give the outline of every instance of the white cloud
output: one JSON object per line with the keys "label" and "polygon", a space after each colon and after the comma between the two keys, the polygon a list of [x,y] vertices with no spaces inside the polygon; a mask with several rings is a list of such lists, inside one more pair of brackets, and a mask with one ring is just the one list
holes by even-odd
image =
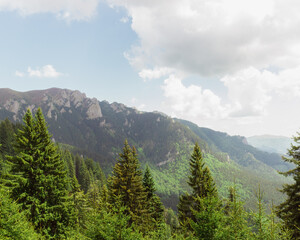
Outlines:
{"label": "white cloud", "polygon": [[18,71],[16,71],[15,74],[15,76],[20,77],[24,77],[25,75],[25,73]]}
{"label": "white cloud", "polygon": [[167,67],[157,68],[158,67],[151,69],[143,69],[139,72],[139,76],[144,79],[144,81],[155,79],[157,79],[170,74],[173,73],[174,73],[175,70],[174,69],[166,68]]}
{"label": "white cloud", "polygon": [[77,20],[77,21],[84,20],[88,20],[93,17],[96,13],[97,5],[98,7],[99,0],[0,0],[0,11],[16,11],[22,15],[26,16],[27,15],[35,14],[40,13],[51,13],[55,14],[59,18],[64,19],[68,21]]}
{"label": "white cloud", "polygon": [[27,71],[29,76],[31,77],[48,78],[56,78],[64,74],[57,72],[53,66],[51,65],[46,65],[41,68],[36,68],[38,69],[34,70],[30,67],[29,66]]}
{"label": "white cloud", "polygon": [[176,117],[198,119],[196,118],[207,119],[213,119],[222,118],[226,116],[228,111],[227,107],[221,105],[221,99],[217,96],[211,91],[207,89],[203,89],[199,86],[193,85],[187,86],[189,87],[184,86],[181,79],[173,75],[172,74],[169,78],[164,81],[163,89],[167,102],[164,104],[171,108],[171,114]]}
{"label": "white cloud", "polygon": [[[299,101],[300,93],[300,14],[300,1],[294,0],[178,0],[126,0],[106,0],[114,8],[125,8],[131,21],[131,27],[140,40],[124,54],[132,66],[139,72],[139,76],[145,80],[163,77],[167,78],[163,85],[164,96],[166,100],[163,111],[176,116],[191,120],[203,126],[216,128],[237,133],[238,129],[251,134],[259,132],[266,133],[272,133],[272,129],[279,125],[276,130],[279,135],[285,131],[282,125],[283,121],[289,130],[299,127],[300,115],[294,111],[288,113],[287,106],[294,106]],[[183,84],[186,77],[192,77],[194,82],[197,76],[201,76],[198,84],[187,86]],[[206,77],[220,80],[219,85],[214,83],[204,83]],[[227,94],[218,95],[214,90],[216,86],[220,94],[220,85]],[[200,87],[205,85],[209,86],[210,90]]]}
{"label": "white cloud", "polygon": [[260,116],[266,114],[268,107],[273,98],[294,98],[296,101],[296,98],[300,97],[300,67],[292,68],[280,71],[276,73],[266,70],[259,71],[257,68],[249,67],[233,74],[227,75],[221,79],[221,80],[228,89],[228,96],[231,102],[231,116],[235,117],[254,116]]}
{"label": "white cloud", "polygon": [[272,89],[272,85],[271,83],[275,75],[267,71],[260,72],[260,71],[252,67],[251,68],[244,69],[232,75],[228,75],[222,78],[221,80],[228,89],[228,96],[231,103],[232,108],[231,116],[237,117],[254,116],[259,116],[264,114],[266,106],[271,99],[270,92]]}
{"label": "white cloud", "polygon": [[200,85],[193,85],[185,86],[182,79],[172,75],[164,81],[163,89],[166,100],[162,108],[163,111],[173,116],[189,120],[203,126],[228,132],[232,134],[243,134],[248,136],[261,133],[278,134],[289,136],[299,129],[299,113],[292,109],[296,109],[300,100],[300,67],[279,71],[275,73],[268,70],[259,70],[253,67],[249,67],[233,74],[229,74],[221,79],[227,89],[227,103],[212,91],[207,89],[203,89]]}
{"label": "white cloud", "polygon": [[132,64],[140,71],[145,68],[158,67],[173,68],[190,73],[204,75],[220,75],[230,73],[252,66],[259,69],[274,66],[283,68],[299,65],[300,61],[300,50],[299,46],[300,34],[299,30],[300,18],[299,12],[300,2],[295,0],[251,0],[246,1],[234,0],[171,0],[155,0],[151,1],[145,0],[106,0],[113,6],[126,8],[129,16],[132,20],[132,28],[137,34],[140,40],[140,44],[134,46],[126,54]]}

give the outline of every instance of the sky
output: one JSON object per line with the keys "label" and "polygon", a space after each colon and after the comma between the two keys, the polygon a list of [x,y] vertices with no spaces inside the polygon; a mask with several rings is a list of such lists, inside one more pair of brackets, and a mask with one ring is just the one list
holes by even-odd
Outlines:
{"label": "sky", "polygon": [[0,0],[0,87],[23,91],[56,87],[80,91],[101,101],[118,102],[143,111],[160,111],[170,116],[189,120],[201,127],[205,127],[235,135],[250,136],[268,134],[291,137],[300,129],[300,1],[292,0],[150,0]]}

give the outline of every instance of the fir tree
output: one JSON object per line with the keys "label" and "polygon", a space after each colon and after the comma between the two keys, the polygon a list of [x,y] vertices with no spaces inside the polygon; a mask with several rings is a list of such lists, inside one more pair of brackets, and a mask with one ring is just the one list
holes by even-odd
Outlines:
{"label": "fir tree", "polygon": [[196,237],[200,240],[226,239],[224,238],[217,238],[217,235],[220,230],[220,226],[224,219],[224,215],[220,207],[220,202],[218,198],[213,196],[202,197],[198,196],[195,200],[196,204],[196,210],[192,209],[193,214],[193,218],[190,222],[191,226],[194,231]]}
{"label": "fir tree", "polygon": [[201,150],[198,144],[196,143],[192,154],[190,160],[190,171],[191,175],[189,177],[188,183],[192,190],[191,194],[186,193],[180,197],[179,204],[178,203],[179,220],[182,226],[186,226],[190,229],[189,224],[190,220],[196,221],[195,215],[192,210],[197,210],[197,204],[198,198],[215,197],[217,198],[217,192],[214,181],[211,176],[209,169],[205,165],[202,156]]}
{"label": "fir tree", "polygon": [[29,109],[24,116],[24,121],[25,125],[18,131],[15,148],[16,155],[7,158],[12,162],[12,174],[15,178],[17,183],[12,190],[12,197],[19,203],[26,212],[35,229],[40,232],[48,238],[60,238],[64,235],[68,226],[71,225],[73,218],[71,204],[66,188],[67,187],[66,174],[64,163],[60,157],[57,148],[51,140],[51,136],[48,131],[46,123],[40,108],[39,107],[34,119]]}
{"label": "fir tree", "polygon": [[154,182],[149,168],[147,164],[143,178],[143,185],[147,194],[147,200],[151,199],[154,195],[155,190],[156,191]]}
{"label": "fir tree", "polygon": [[239,239],[247,239],[251,234],[251,230],[247,225],[247,221],[248,215],[246,211],[244,209],[243,204],[238,198],[237,192],[235,186],[230,188],[229,189],[229,197],[227,202],[225,206],[225,216],[221,230],[221,234],[224,239],[232,240]]}
{"label": "fir tree", "polygon": [[75,169],[76,177],[81,188],[84,192],[85,193],[87,193],[91,183],[91,177],[87,167],[83,158],[78,155],[76,155],[75,158]]}
{"label": "fir tree", "polygon": [[294,183],[284,185],[281,191],[287,195],[287,200],[278,206],[278,215],[284,222],[286,226],[292,233],[294,239],[300,239],[300,213],[299,209],[300,203],[300,133],[298,133],[298,136],[294,137],[295,144],[292,144],[290,149],[288,151],[288,157],[283,157],[284,161],[294,164],[295,168],[286,172],[281,172],[282,175],[286,176],[290,176],[294,179]]}
{"label": "fir tree", "polygon": [[12,155],[14,154],[13,143],[15,139],[14,134],[16,131],[17,126],[15,125],[10,121],[6,118],[5,120],[0,123],[0,144],[2,144],[2,145],[0,149],[0,153],[1,153],[4,155],[9,154],[7,155]]}
{"label": "fir tree", "polygon": [[163,220],[163,215],[164,209],[160,199],[155,193],[155,191],[156,191],[154,182],[149,168],[147,164],[146,169],[143,178],[143,185],[145,189],[147,195],[146,196],[146,201],[148,205],[149,214],[154,221],[154,223],[161,223]]}
{"label": "fir tree", "polygon": [[74,178],[71,181],[72,190],[71,192],[74,206],[74,210],[76,219],[76,223],[80,230],[81,229],[86,229],[87,222],[88,220],[88,216],[89,216],[91,212],[89,207],[88,206],[86,196],[78,183],[76,177],[72,177]]}
{"label": "fir tree", "polygon": [[109,188],[109,198],[112,205],[118,200],[126,207],[126,213],[131,217],[129,221],[130,224],[133,223],[143,228],[147,228],[147,223],[149,220],[149,216],[148,211],[146,208],[146,193],[142,181],[142,172],[141,172],[135,148],[131,148],[126,140],[124,144],[123,152],[121,153],[119,158],[113,169],[112,175],[109,181],[108,190]]}
{"label": "fir tree", "polygon": [[74,178],[76,178],[75,172],[75,168],[74,161],[72,154],[67,150],[60,150],[60,154],[65,164],[65,170],[67,171],[68,179],[68,190],[71,191],[72,189],[72,182]]}

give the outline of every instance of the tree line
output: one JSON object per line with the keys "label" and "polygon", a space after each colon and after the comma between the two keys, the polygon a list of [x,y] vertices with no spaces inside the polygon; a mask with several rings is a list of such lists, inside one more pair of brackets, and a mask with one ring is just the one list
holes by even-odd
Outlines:
{"label": "tree line", "polygon": [[263,202],[263,194],[258,186],[257,197],[257,211],[245,211],[244,206],[238,195],[238,190],[234,185],[228,191],[228,199],[220,199],[213,177],[203,159],[200,147],[196,142],[190,158],[190,174],[187,182],[190,187],[191,191],[180,195],[177,214],[171,209],[166,209],[157,194],[151,170],[148,166],[142,171],[139,162],[136,149],[125,140],[123,149],[119,156],[110,176],[106,179],[99,164],[88,158],[73,154],[68,150],[62,148],[53,142],[41,109],[38,109],[34,116],[29,109],[23,118],[24,124],[13,124],[7,120],[0,122],[0,175],[0,239],[110,239],[114,240],[129,239],[272,239],[300,239],[300,136],[294,138],[295,143],[288,152],[289,157],[284,158],[285,161],[294,163],[295,168],[282,174],[293,177],[294,182],[283,187],[282,192],[287,195],[286,201],[278,206],[272,206],[270,215],[266,213],[266,207]]}

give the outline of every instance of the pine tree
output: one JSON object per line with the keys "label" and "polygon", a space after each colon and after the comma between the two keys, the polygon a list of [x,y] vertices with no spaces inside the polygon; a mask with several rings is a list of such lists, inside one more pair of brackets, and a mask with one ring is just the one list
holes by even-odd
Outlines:
{"label": "pine tree", "polygon": [[[224,221],[224,215],[220,207],[220,202],[218,198],[209,196],[203,197],[198,196],[195,200],[196,204],[196,210],[192,209],[193,215],[193,219],[191,219],[190,224],[192,228],[197,239],[206,240],[212,240],[217,239],[217,233],[220,232],[221,223]],[[219,238],[222,239],[227,239],[225,238]]]}
{"label": "pine tree", "polygon": [[63,161],[65,165],[65,170],[67,171],[68,185],[68,191],[72,191],[73,187],[72,186],[73,183],[72,182],[75,177],[76,179],[75,170],[74,159],[71,153],[67,150],[60,150],[60,152],[59,152]]}
{"label": "pine tree", "polygon": [[75,175],[71,181],[71,184],[72,188],[71,195],[73,200],[75,216],[76,217],[75,221],[79,229],[86,229],[87,224],[89,215],[91,214],[91,211],[88,205],[87,201],[86,196],[78,183],[78,182]]}
{"label": "pine tree", "polygon": [[191,194],[186,193],[180,197],[179,204],[178,203],[179,220],[181,225],[190,228],[189,225],[190,220],[196,221],[195,215],[194,215],[192,210],[197,210],[197,199],[200,198],[213,197],[217,198],[218,195],[213,178],[211,176],[209,169],[205,165],[202,156],[201,150],[198,144],[196,143],[192,154],[190,160],[190,171],[191,175],[189,177],[188,183],[192,190]]}
{"label": "pine tree", "polygon": [[225,206],[225,216],[221,230],[221,234],[224,239],[232,240],[239,239],[247,239],[251,234],[251,230],[247,225],[247,221],[248,215],[246,211],[244,209],[243,204],[238,198],[238,197],[235,185],[234,187],[229,188],[229,197]]}
{"label": "pine tree", "polygon": [[0,123],[0,144],[2,145],[0,149],[0,153],[1,153],[4,155],[9,154],[7,155],[12,155],[14,154],[13,143],[15,139],[14,134],[16,130],[17,127],[10,121],[6,118],[5,120]]}
{"label": "pine tree", "polygon": [[144,173],[143,180],[143,185],[147,194],[147,200],[151,199],[154,195],[155,190],[156,191],[154,182],[148,165],[147,165]]}
{"label": "pine tree", "polygon": [[84,192],[85,193],[87,193],[91,183],[91,177],[86,165],[84,159],[78,155],[76,155],[75,158],[75,169],[76,177],[81,188]]}
{"label": "pine tree", "polygon": [[146,201],[148,205],[149,214],[154,221],[155,225],[156,223],[158,224],[162,222],[163,220],[163,215],[164,209],[160,199],[155,193],[156,189],[155,190],[155,185],[148,165],[147,164],[143,178],[143,185],[145,189],[147,195],[146,196]]}
{"label": "pine tree", "polygon": [[294,139],[295,144],[292,144],[290,149],[288,151],[288,157],[283,157],[283,160],[287,162],[295,164],[295,168],[286,172],[281,172],[282,175],[286,176],[290,176],[294,179],[294,183],[284,185],[281,191],[287,195],[286,201],[282,203],[278,206],[278,215],[284,222],[286,226],[292,233],[294,239],[300,239],[300,209],[299,211],[300,203],[300,133],[298,133],[298,136],[295,136]]}
{"label": "pine tree", "polygon": [[58,238],[64,236],[67,227],[71,225],[73,218],[71,204],[66,188],[67,186],[65,166],[58,152],[57,148],[51,140],[51,136],[48,131],[46,123],[40,108],[39,107],[34,119],[29,109],[23,118],[25,125],[17,133],[15,149],[16,155],[7,158],[12,162],[12,174],[15,178],[17,183],[12,190],[12,196],[22,207],[26,212],[35,229],[40,232],[48,238]]}
{"label": "pine tree", "polygon": [[126,140],[124,144],[123,152],[119,154],[119,158],[113,169],[112,175],[109,180],[109,185],[108,186],[110,203],[113,205],[117,200],[121,202],[126,208],[126,212],[130,217],[129,224],[134,223],[139,226],[143,228],[147,228],[147,223],[149,220],[149,216],[145,201],[146,201],[146,193],[142,183],[142,172],[141,172],[135,148],[131,148]]}

